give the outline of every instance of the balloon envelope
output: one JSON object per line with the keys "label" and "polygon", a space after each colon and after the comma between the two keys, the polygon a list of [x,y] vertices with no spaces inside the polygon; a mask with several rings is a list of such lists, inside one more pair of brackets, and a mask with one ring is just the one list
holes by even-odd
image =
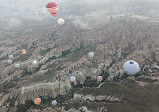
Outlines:
{"label": "balloon envelope", "polygon": [[89,52],[88,55],[88,57],[93,57],[94,56],[94,52]]}
{"label": "balloon envelope", "polygon": [[57,105],[57,101],[55,100],[54,99],[51,103],[52,106],[56,106]]}
{"label": "balloon envelope", "polygon": [[14,67],[19,68],[20,66],[20,64],[18,63],[14,65],[16,66]]}
{"label": "balloon envelope", "polygon": [[37,65],[37,60],[34,60],[32,63],[35,65],[36,63]]}
{"label": "balloon envelope", "polygon": [[13,58],[13,55],[9,55],[9,59]]}
{"label": "balloon envelope", "polygon": [[12,64],[12,60],[8,60],[8,64]]}
{"label": "balloon envelope", "polygon": [[34,104],[39,105],[41,104],[41,98],[35,98],[34,103]]}
{"label": "balloon envelope", "polygon": [[55,16],[58,11],[58,5],[54,2],[49,2],[46,6],[47,11],[54,16]]}
{"label": "balloon envelope", "polygon": [[140,68],[138,63],[132,60],[128,60],[130,61],[125,62],[123,66],[123,68],[126,74],[129,75],[134,75],[141,70],[140,69]]}
{"label": "balloon envelope", "polygon": [[56,54],[55,57],[58,58],[61,56],[58,54]]}
{"label": "balloon envelope", "polygon": [[75,76],[71,76],[70,78],[71,82],[75,82],[76,81],[76,77]]}
{"label": "balloon envelope", "polygon": [[25,54],[26,54],[26,50],[22,50],[22,53]]}
{"label": "balloon envelope", "polygon": [[57,20],[57,23],[62,26],[63,24],[64,26],[65,20],[61,18]]}
{"label": "balloon envelope", "polygon": [[98,76],[97,79],[97,81],[102,81],[103,77],[102,79],[102,76]]}

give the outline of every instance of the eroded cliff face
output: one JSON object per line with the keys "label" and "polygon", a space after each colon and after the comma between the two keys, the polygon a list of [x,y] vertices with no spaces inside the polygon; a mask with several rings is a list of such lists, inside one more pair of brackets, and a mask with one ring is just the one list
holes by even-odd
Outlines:
{"label": "eroded cliff face", "polygon": [[25,101],[28,100],[34,100],[36,97],[41,96],[49,96],[53,98],[56,98],[58,94],[59,95],[63,95],[67,94],[70,90],[71,89],[71,85],[70,81],[61,82],[59,81],[54,81],[56,82],[40,83],[36,84],[38,85],[34,85],[26,87],[22,87],[21,92],[19,98],[19,103],[24,103],[25,105]]}
{"label": "eroded cliff face", "polygon": [[[136,100],[132,100],[135,93],[133,91],[138,92],[133,87],[140,91],[139,94],[143,91],[150,94],[151,89],[149,87],[152,83],[153,91],[158,88],[156,86],[159,81],[158,77],[159,71],[159,44],[158,23],[152,26],[151,22],[149,23],[129,17],[125,16],[120,18],[111,19],[101,25],[94,26],[90,29],[84,30],[76,27],[70,24],[70,27],[63,26],[62,30],[54,26],[47,28],[42,26],[33,28],[26,30],[15,38],[6,38],[2,43],[0,40],[0,53],[1,51],[0,60],[1,60],[0,64],[0,102],[1,110],[5,112],[5,110],[22,111],[21,108],[30,112],[41,112],[62,111],[61,108],[66,107],[63,111],[74,112],[84,111],[93,112],[106,112],[108,107],[107,102],[114,104],[117,103],[120,108],[120,103],[126,106],[131,107],[130,105],[123,104],[123,101],[128,102],[130,101],[138,103]],[[53,109],[49,104],[48,107],[42,107],[42,109],[29,105],[28,101],[33,102],[34,98],[46,96],[47,101],[50,102],[49,97],[52,99],[57,98],[60,94],[61,96],[59,101],[65,99],[59,103],[62,105],[58,105],[57,109]],[[130,59],[137,61],[141,67],[141,71],[134,77],[126,77],[122,68],[123,63]],[[13,54],[13,64],[9,65],[7,62],[9,54]],[[70,76],[75,76],[78,80],[74,83],[70,82]],[[95,54],[94,58],[89,58],[87,55],[92,50]],[[97,76],[103,76],[103,81],[97,83]],[[21,49],[27,49],[27,54],[25,55],[21,54]],[[13,65],[18,62],[21,66],[18,69]],[[61,97],[66,95],[71,94],[70,98],[61,98]],[[36,65],[31,64],[33,60],[38,60]],[[97,108],[90,109],[91,105],[97,105]],[[128,96],[124,99],[123,94]],[[157,108],[158,104],[154,104]],[[134,98],[139,99],[139,96]],[[153,94],[157,97],[156,93]],[[114,86],[112,88],[108,86]],[[127,93],[131,95],[129,97]],[[105,82],[108,83],[106,86]],[[27,109],[24,108],[26,105]]]}
{"label": "eroded cliff face", "polygon": [[115,102],[119,102],[122,100],[114,96],[108,96],[110,95],[106,96],[108,95],[102,96],[103,95],[94,96],[90,94],[91,95],[87,95],[77,94],[75,92],[73,99],[79,101],[88,101],[86,100],[91,101],[106,101]]}
{"label": "eroded cliff face", "polygon": [[[42,110],[44,111],[39,110],[41,109],[35,109],[37,110],[33,109],[32,109],[27,112],[82,112],[80,111],[89,112],[96,112],[93,110],[91,110],[86,107],[87,106],[83,106],[78,109],[77,110],[72,108],[73,109],[70,109],[66,111],[64,107],[62,108],[56,108],[54,109],[50,108],[46,108]],[[99,112],[107,112],[107,108],[105,107],[103,107],[97,110]]]}
{"label": "eroded cliff face", "polygon": [[19,104],[26,104],[24,103],[28,100],[33,100],[37,97],[42,96],[48,96],[54,98],[56,98],[58,94],[59,95],[64,95],[68,93],[72,87],[70,81],[68,80],[64,81],[66,82],[58,81],[43,83],[39,83],[34,85],[23,87],[17,90],[15,90],[8,94],[4,96],[2,96],[2,101],[1,99],[0,105],[2,106],[7,99],[11,99],[16,98],[17,100],[13,102],[17,102],[15,104],[16,107]]}
{"label": "eroded cliff face", "polygon": [[[107,63],[103,63],[99,64],[97,68],[88,68],[76,70],[75,67],[71,69],[69,67],[69,69],[68,73],[62,74],[63,75],[58,75],[57,80],[55,80],[51,82],[39,83],[34,83],[28,85],[30,86],[20,86],[22,87],[16,90],[16,89],[10,93],[6,95],[5,95],[3,99],[11,98],[16,97],[18,97],[18,102],[24,104],[25,104],[25,101],[30,100],[34,100],[36,97],[41,96],[49,96],[55,98],[58,96],[56,95],[66,95],[70,91],[73,86],[71,85],[70,78],[71,76],[75,76],[77,79],[78,83],[74,83],[74,87],[75,86],[78,84],[82,84],[82,86],[85,82],[87,77],[89,77],[93,80],[97,82],[97,76],[101,75],[102,72],[108,69],[105,68],[109,67],[110,63],[110,61],[107,61]],[[111,71],[112,68],[110,68],[109,71],[110,75],[106,76],[108,77],[108,79],[104,78],[109,81],[110,81],[109,77],[113,78],[116,77],[124,75],[124,72],[117,71],[117,72]],[[5,102],[3,101],[2,101],[1,105]],[[114,72],[114,74],[112,73]],[[115,77],[112,77],[113,76]]]}

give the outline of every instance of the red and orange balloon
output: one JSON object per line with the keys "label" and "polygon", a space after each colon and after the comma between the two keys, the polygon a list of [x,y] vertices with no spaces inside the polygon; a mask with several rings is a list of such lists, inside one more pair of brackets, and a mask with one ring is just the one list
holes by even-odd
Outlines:
{"label": "red and orange balloon", "polygon": [[21,51],[23,52],[21,53],[26,54],[26,50],[25,49]]}
{"label": "red and orange balloon", "polygon": [[47,11],[55,17],[57,12],[58,12],[58,5],[54,2],[49,2],[46,6]]}

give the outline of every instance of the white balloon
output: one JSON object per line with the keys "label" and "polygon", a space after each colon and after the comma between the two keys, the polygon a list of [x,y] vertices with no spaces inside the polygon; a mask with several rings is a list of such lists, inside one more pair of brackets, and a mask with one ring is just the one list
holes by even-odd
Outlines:
{"label": "white balloon", "polygon": [[8,60],[8,64],[12,64],[12,60]]}
{"label": "white balloon", "polygon": [[61,18],[57,20],[57,23],[60,25],[64,25],[65,21],[63,18]]}
{"label": "white balloon", "polygon": [[19,68],[20,66],[20,64],[18,63],[14,65],[16,66],[14,67]]}
{"label": "white balloon", "polygon": [[57,101],[55,100],[54,99],[51,103],[52,106],[56,106],[57,105]]}
{"label": "white balloon", "polygon": [[75,82],[76,81],[76,77],[75,76],[71,76],[70,78],[71,82]]}
{"label": "white balloon", "polygon": [[37,60],[34,60],[32,63],[35,65],[36,63],[37,65]]}
{"label": "white balloon", "polygon": [[9,55],[9,59],[13,58],[13,55]]}
{"label": "white balloon", "polygon": [[130,61],[125,62],[123,66],[123,68],[126,74],[129,75],[134,75],[140,71],[140,68],[138,63],[132,60],[128,60]]}
{"label": "white balloon", "polygon": [[88,55],[88,57],[94,57],[94,52],[89,52]]}
{"label": "white balloon", "polygon": [[56,54],[55,57],[58,58],[61,56],[58,54]]}

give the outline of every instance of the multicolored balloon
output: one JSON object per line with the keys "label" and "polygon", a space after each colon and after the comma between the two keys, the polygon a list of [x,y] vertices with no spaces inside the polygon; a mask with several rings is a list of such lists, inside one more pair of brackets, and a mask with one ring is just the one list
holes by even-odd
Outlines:
{"label": "multicolored balloon", "polygon": [[58,12],[58,8],[59,9],[57,4],[54,2],[49,2],[46,6],[47,11],[55,17],[57,12]]}
{"label": "multicolored balloon", "polygon": [[26,54],[26,50],[22,50],[22,53],[25,54]]}
{"label": "multicolored balloon", "polygon": [[39,105],[41,104],[41,98],[35,98],[34,103],[34,104]]}

